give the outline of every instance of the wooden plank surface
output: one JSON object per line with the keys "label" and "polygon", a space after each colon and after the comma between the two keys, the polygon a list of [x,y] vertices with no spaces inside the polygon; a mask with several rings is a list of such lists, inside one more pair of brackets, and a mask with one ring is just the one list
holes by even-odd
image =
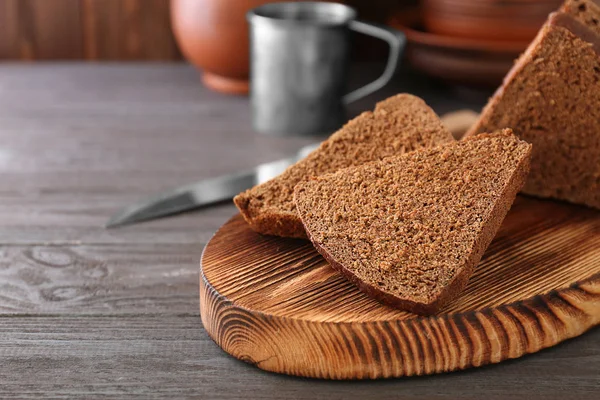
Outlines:
{"label": "wooden plank surface", "polygon": [[[177,46],[171,30],[169,4],[169,0],[0,0],[0,59],[37,60],[49,60],[81,59],[90,60],[181,60],[182,56]],[[398,0],[348,0],[348,4],[358,9],[361,18],[383,23],[400,5]],[[387,46],[382,42],[369,37],[358,36],[356,52],[361,59],[377,59],[385,57]],[[234,6],[251,7],[253,2],[238,2]],[[414,3],[415,0],[404,0],[402,4]]]}
{"label": "wooden plank surface", "polygon": [[39,60],[66,60],[75,59],[98,60],[180,60],[181,56],[171,31],[170,23],[169,0],[0,0],[0,59]]}
{"label": "wooden plank surface", "polygon": [[[196,71],[185,65],[87,65],[51,64],[35,66],[5,64],[0,67],[0,398],[73,397],[204,398],[261,398],[265,399],[338,398],[470,398],[520,398],[595,399],[600,388],[600,330],[596,329],[578,338],[520,360],[475,370],[429,377],[368,382],[328,382],[293,378],[266,373],[229,357],[210,340],[201,325],[198,307],[198,263],[203,245],[236,210],[228,203],[185,215],[109,231],[102,227],[112,212],[134,200],[164,188],[240,169],[287,155],[313,139],[258,136],[251,131],[247,99],[209,93],[199,84]],[[406,78],[386,90],[352,106],[352,114],[371,107],[376,100],[399,90],[419,91],[440,112],[477,103],[461,100],[425,82]],[[360,73],[361,82],[370,76]]]}
{"label": "wooden plank surface", "polygon": [[79,59],[83,57],[80,12],[80,0],[0,0],[1,19],[0,30],[0,58],[15,58],[24,60],[47,59]]}
{"label": "wooden plank surface", "polygon": [[513,398],[592,399],[597,395],[600,352],[597,343],[598,335],[573,340],[533,356],[479,369],[436,376],[373,381],[337,382],[297,378],[265,372],[228,356],[208,338],[197,315],[171,315],[101,316],[8,317],[0,319],[2,334],[0,341],[0,397],[6,398],[46,396],[51,397],[75,397],[134,395],[138,398],[173,398],[192,397],[206,399],[345,399],[392,398],[413,399],[428,398],[505,399],[509,395]]}
{"label": "wooden plank surface", "polygon": [[82,0],[81,5],[82,10],[81,15],[84,58],[88,60],[179,60],[181,56],[171,31],[170,19],[169,2],[165,0]]}

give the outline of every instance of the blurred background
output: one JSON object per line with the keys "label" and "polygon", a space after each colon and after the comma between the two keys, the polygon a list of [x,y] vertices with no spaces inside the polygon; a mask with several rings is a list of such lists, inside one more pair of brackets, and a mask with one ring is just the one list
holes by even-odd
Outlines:
{"label": "blurred background", "polygon": [[[137,0],[0,0],[0,59],[30,61],[63,60],[116,61],[146,60],[151,61],[179,61],[186,58],[199,68],[236,79],[247,79],[247,25],[244,16],[248,9],[270,2],[265,0]],[[389,25],[404,31],[408,37],[409,45],[405,55],[410,65],[419,73],[450,84],[490,89],[496,87],[515,59],[525,48],[547,16],[561,2],[554,0],[347,0],[341,2],[355,7],[361,19]],[[362,36],[357,38],[353,53],[354,60],[375,61],[386,59],[387,45]],[[243,65],[232,69],[232,65]]]}
{"label": "blurred background", "polygon": [[[172,32],[169,0],[0,0],[0,59],[39,61],[37,60],[108,60],[112,61],[129,60],[162,60],[177,61],[183,59]],[[358,8],[361,18],[383,22],[399,7],[416,2],[399,0],[351,0],[343,2]],[[187,3],[198,3],[198,12],[203,8],[205,13],[215,13],[215,9],[228,9],[227,13],[240,14],[239,10],[247,10],[268,1],[232,0],[192,0]],[[359,54],[368,57],[386,48],[384,44],[373,53],[372,45],[363,46]],[[225,24],[225,21],[204,21],[208,23]],[[206,19],[199,15],[198,24]],[[242,18],[240,24],[246,23]]]}

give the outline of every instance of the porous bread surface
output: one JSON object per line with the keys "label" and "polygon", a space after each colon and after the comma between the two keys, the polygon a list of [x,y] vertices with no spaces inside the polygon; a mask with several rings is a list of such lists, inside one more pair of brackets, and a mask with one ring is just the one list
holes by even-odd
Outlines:
{"label": "porous bread surface", "polygon": [[479,261],[495,234],[526,178],[531,146],[516,138],[508,129],[503,132],[479,135],[468,140],[422,150],[347,169],[299,183],[295,191],[295,201],[306,230],[317,249],[334,267],[342,272],[362,290],[387,304],[417,313],[433,313],[458,294],[466,284],[474,266]]}
{"label": "porous bread surface", "polygon": [[600,0],[566,0],[563,4],[560,10],[572,16],[600,36]]}
{"label": "porous bread surface", "polygon": [[389,156],[401,154],[425,147],[432,147],[439,144],[454,141],[451,133],[444,128],[437,115],[420,98],[407,94],[399,94],[377,104],[374,112],[366,112],[352,120],[322,143],[318,149],[274,179],[243,192],[234,198],[234,202],[252,229],[260,233],[288,237],[306,238],[306,234],[297,213],[293,199],[293,190],[297,183],[313,176],[317,176],[344,168],[382,159]]}
{"label": "porous bread surface", "polygon": [[[465,137],[481,132],[487,132],[509,127],[522,139],[533,144],[531,171],[523,192],[532,195],[559,199],[593,207],[600,208],[600,57],[594,50],[593,45],[581,39],[564,27],[554,25],[566,16],[555,14],[544,26],[538,35],[507,76],[503,85],[492,98],[483,111],[480,119]],[[580,30],[587,28],[575,21]]]}

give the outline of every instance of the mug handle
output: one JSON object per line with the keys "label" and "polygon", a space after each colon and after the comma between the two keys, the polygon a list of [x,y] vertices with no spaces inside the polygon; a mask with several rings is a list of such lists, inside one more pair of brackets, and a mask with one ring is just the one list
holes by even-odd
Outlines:
{"label": "mug handle", "polygon": [[354,31],[386,41],[390,47],[389,55],[386,67],[383,74],[376,80],[347,94],[343,98],[343,103],[348,104],[368,95],[380,89],[389,83],[393,76],[399,63],[400,59],[406,40],[405,35],[399,31],[382,25],[378,25],[357,20],[350,22],[349,28]]}

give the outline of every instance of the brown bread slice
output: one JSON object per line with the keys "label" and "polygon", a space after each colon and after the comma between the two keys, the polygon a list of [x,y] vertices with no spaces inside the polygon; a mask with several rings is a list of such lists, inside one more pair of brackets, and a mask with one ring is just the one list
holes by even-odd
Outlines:
{"label": "brown bread slice", "polygon": [[287,237],[306,238],[306,234],[296,211],[293,199],[293,191],[296,184],[313,176],[317,176],[351,166],[357,165],[425,147],[432,147],[439,144],[454,141],[451,133],[443,127],[437,115],[420,98],[407,94],[399,94],[377,104],[374,112],[366,112],[352,120],[322,143],[318,149],[277,177],[240,194],[234,198],[234,202],[252,229],[260,233]]}
{"label": "brown bread slice", "polygon": [[476,136],[470,139],[430,149],[425,149],[325,175],[299,184],[295,190],[295,202],[309,237],[319,252],[362,291],[389,305],[412,312],[427,314],[433,313],[460,293],[496,233],[528,174],[531,145],[518,139],[508,129],[503,132]]}
{"label": "brown bread slice", "polygon": [[560,10],[562,12],[570,15],[600,36],[600,0],[566,0],[563,4]]}
{"label": "brown bread slice", "polygon": [[600,209],[600,41],[597,35],[569,14],[556,13],[551,16],[538,35],[507,76],[503,85],[490,100],[484,109],[480,119],[465,136],[511,127],[519,137],[533,145],[531,172],[523,191],[528,194],[564,200]]}

